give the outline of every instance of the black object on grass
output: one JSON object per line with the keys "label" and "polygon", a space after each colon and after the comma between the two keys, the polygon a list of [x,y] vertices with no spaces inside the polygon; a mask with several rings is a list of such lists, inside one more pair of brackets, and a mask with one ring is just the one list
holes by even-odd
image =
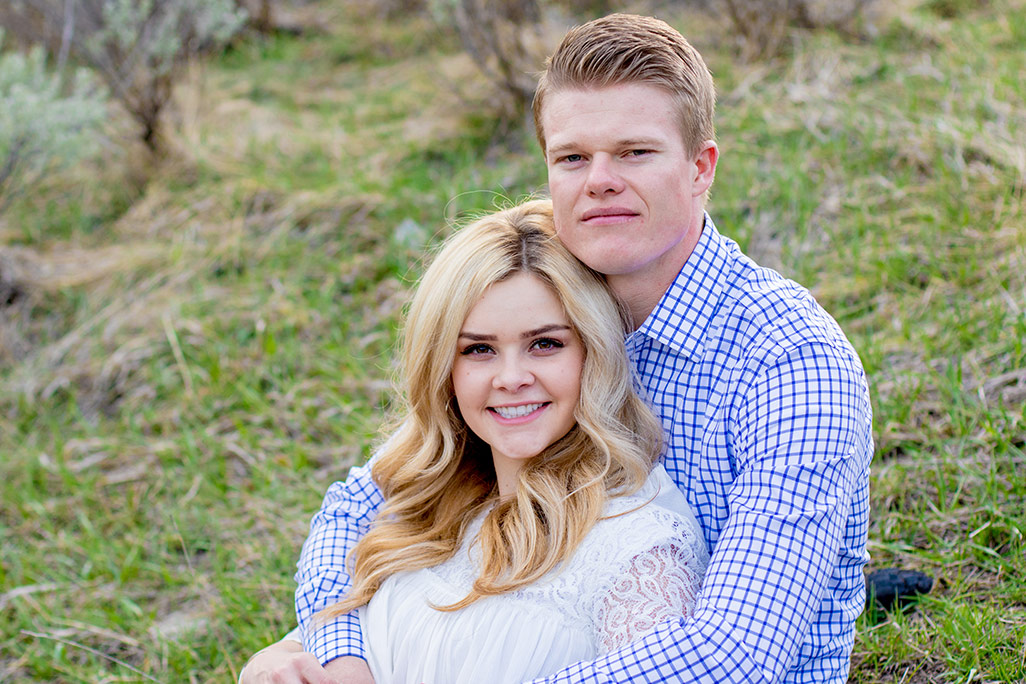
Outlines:
{"label": "black object on grass", "polygon": [[933,578],[921,571],[895,568],[884,568],[866,574],[867,592],[867,605],[871,607],[875,604],[884,610],[888,610],[897,603],[899,607],[921,594],[927,594],[933,587]]}

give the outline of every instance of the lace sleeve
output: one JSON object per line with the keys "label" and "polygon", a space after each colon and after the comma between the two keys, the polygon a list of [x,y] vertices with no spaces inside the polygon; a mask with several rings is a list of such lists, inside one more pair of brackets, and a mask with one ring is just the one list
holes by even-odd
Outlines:
{"label": "lace sleeve", "polygon": [[679,538],[651,548],[633,557],[626,565],[601,600],[597,617],[597,643],[602,655],[617,649],[645,636],[668,619],[689,616],[694,608],[705,567],[701,557],[696,554],[693,547]]}

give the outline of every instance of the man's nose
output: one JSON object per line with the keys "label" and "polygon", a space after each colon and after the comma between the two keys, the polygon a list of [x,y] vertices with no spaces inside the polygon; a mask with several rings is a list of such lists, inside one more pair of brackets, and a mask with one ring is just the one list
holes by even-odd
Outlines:
{"label": "man's nose", "polygon": [[616,169],[614,160],[609,155],[596,155],[592,160],[588,169],[587,190],[590,195],[597,196],[619,193],[623,190],[623,181]]}

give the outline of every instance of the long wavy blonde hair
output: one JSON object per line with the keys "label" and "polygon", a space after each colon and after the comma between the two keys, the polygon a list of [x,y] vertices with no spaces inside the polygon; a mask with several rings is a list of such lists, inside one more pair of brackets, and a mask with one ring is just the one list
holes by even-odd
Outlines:
{"label": "long wavy blonde hair", "polygon": [[[636,492],[660,454],[662,431],[659,422],[632,389],[631,375],[623,344],[628,319],[599,276],[575,259],[555,238],[550,200],[533,200],[482,218],[450,236],[424,275],[407,313],[401,353],[401,385],[406,403],[395,432],[375,457],[371,475],[385,497],[384,508],[351,555],[353,588],[342,600],[319,614],[323,617],[338,615],[367,603],[386,578],[398,572],[434,566],[453,556],[473,519],[490,507],[479,534],[482,567],[470,593],[459,602],[438,609],[455,611],[486,596],[512,591],[540,578],[573,553],[599,517],[609,497]],[[521,468],[515,495],[499,501],[490,448],[468,429],[455,404],[451,373],[461,329],[467,315],[489,286],[523,272],[533,274],[553,288],[585,350],[576,426]]]}

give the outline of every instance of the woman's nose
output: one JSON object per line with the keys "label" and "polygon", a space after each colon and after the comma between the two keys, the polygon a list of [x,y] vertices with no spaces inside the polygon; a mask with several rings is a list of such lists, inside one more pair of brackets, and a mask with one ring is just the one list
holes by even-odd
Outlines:
{"label": "woman's nose", "polygon": [[514,392],[530,384],[535,380],[527,364],[519,356],[511,355],[502,361],[497,373],[493,379],[493,388]]}

